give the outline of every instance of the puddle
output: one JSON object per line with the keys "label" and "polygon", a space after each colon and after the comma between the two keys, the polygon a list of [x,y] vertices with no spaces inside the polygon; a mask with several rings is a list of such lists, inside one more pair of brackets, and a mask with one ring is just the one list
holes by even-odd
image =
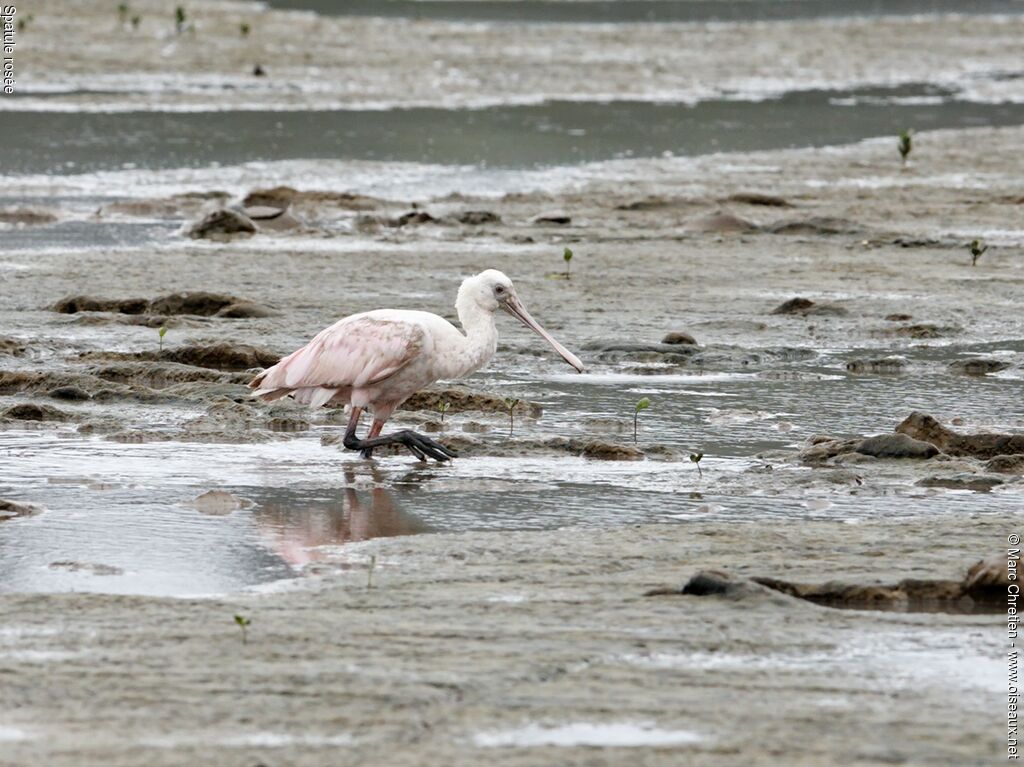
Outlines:
{"label": "puddle", "polygon": [[1011,0],[979,0],[966,4],[959,0],[846,0],[840,4],[832,0],[788,0],[782,3],[765,0],[645,0],[641,2],[622,0],[576,0],[569,2],[554,0],[378,0],[347,0],[342,3],[331,0],[270,0],[269,6],[282,9],[310,10],[325,15],[390,17],[473,22],[560,23],[598,23],[760,21],[937,13],[999,13],[1016,14],[1022,12],[1020,4]]}
{"label": "puddle", "polygon": [[[231,165],[263,160],[313,159],[390,161],[493,168],[520,168],[587,163],[620,158],[762,150],[842,144],[876,136],[894,135],[910,124],[918,130],[1024,124],[1024,104],[963,102],[950,90],[925,85],[843,91],[799,91],[764,100],[706,100],[694,104],[612,101],[605,103],[557,101],[534,105],[504,105],[473,109],[424,108],[322,111],[241,111],[92,113],[88,112],[4,111],[8,142],[0,162],[0,175],[75,174],[130,168],[163,169]],[[45,98],[33,97],[36,110]]]}
{"label": "puddle", "polygon": [[689,744],[705,741],[703,736],[687,730],[670,730],[657,728],[651,723],[637,723],[625,722],[600,724],[596,723],[579,722],[557,726],[531,724],[518,729],[479,733],[473,737],[474,746],[491,748],[524,748],[548,746],[559,747],[592,747],[609,748],[642,747],[654,748]]}

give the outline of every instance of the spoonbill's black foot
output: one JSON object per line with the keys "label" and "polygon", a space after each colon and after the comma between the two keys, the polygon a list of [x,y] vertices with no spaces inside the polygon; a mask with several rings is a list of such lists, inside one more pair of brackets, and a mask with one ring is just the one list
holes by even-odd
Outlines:
{"label": "spoonbill's black foot", "polygon": [[391,444],[400,444],[404,446],[421,461],[426,461],[429,457],[443,463],[457,456],[455,452],[430,438],[410,430],[403,430],[392,434],[366,439],[358,439],[353,433],[347,433],[343,442],[347,449],[360,451],[361,456],[365,458],[371,458],[373,449],[380,446]]}

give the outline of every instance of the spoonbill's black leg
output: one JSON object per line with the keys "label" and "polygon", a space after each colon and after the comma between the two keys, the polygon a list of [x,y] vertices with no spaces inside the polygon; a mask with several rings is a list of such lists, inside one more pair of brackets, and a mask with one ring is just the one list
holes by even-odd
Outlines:
{"label": "spoonbill's black leg", "polygon": [[[425,461],[429,457],[441,462],[457,457],[457,453],[430,438],[410,430],[403,430],[384,436],[375,436],[360,439],[355,435],[362,409],[354,407],[342,443],[347,449],[361,451],[363,457],[370,457],[374,448],[385,445],[402,444],[420,460]],[[375,421],[370,433],[379,432],[383,425],[382,421],[379,427]]]}

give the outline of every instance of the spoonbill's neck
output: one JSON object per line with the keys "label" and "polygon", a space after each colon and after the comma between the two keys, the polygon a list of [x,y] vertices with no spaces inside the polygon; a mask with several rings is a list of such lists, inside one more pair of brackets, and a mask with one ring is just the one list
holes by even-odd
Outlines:
{"label": "spoonbill's neck", "polygon": [[461,374],[466,375],[482,367],[496,352],[498,337],[494,313],[482,308],[474,302],[467,301],[457,304],[457,313],[465,335],[465,346],[463,360],[465,369]]}

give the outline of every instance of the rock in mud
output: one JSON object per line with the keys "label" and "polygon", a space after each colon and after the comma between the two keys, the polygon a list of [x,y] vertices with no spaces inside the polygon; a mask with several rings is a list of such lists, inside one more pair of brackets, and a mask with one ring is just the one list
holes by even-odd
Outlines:
{"label": "rock in mud", "polygon": [[584,444],[582,450],[582,456],[589,459],[619,461],[633,461],[644,460],[645,454],[635,447],[596,440],[591,440]]}
{"label": "rock in mud", "polygon": [[995,606],[999,609],[1005,609],[1009,585],[1011,584],[1007,559],[992,558],[980,560],[972,565],[968,570],[963,583],[964,592],[979,604]]}
{"label": "rock in mud", "polygon": [[33,504],[21,502],[0,498],[0,522],[20,517],[34,516],[44,511],[43,507]]}
{"label": "rock in mud", "polygon": [[413,210],[392,219],[387,222],[389,226],[400,228],[409,225],[420,225],[424,224],[437,223],[438,219],[425,211]]}
{"label": "rock in mud", "polygon": [[572,220],[571,216],[558,212],[539,214],[532,219],[530,223],[538,224],[569,225]]}
{"label": "rock in mud", "polygon": [[[442,404],[446,403],[450,405],[449,413],[472,412],[507,413],[508,409],[503,398],[493,395],[471,391],[467,389],[454,387],[442,389],[429,389],[417,392],[401,405],[402,410],[422,410],[439,412]],[[520,399],[515,411],[517,416],[527,415],[536,418],[542,414],[543,409],[539,404]]]}
{"label": "rock in mud", "polygon": [[268,206],[254,206],[244,208],[244,214],[255,223],[259,231],[273,231],[277,232],[294,230],[303,228],[303,222],[290,212],[288,208],[280,208]]}
{"label": "rock in mud", "polygon": [[848,313],[845,308],[832,304],[819,304],[809,299],[801,297],[795,297],[784,302],[775,308],[770,314],[775,315],[791,315],[806,316],[810,315],[827,316],[844,316]]}
{"label": "rock in mud", "polygon": [[934,457],[940,453],[939,449],[933,444],[915,439],[900,433],[880,435],[863,439],[856,447],[854,452],[879,458],[904,459],[926,459]]}
{"label": "rock in mud", "polygon": [[923,340],[939,338],[957,333],[961,329],[950,326],[941,326],[929,323],[919,323],[917,324],[907,325],[901,326],[892,331],[892,334],[917,340]]}
{"label": "rock in mud", "polygon": [[984,471],[998,473],[1024,475],[1024,453],[1019,454],[999,455],[986,462]]}
{"label": "rock in mud", "polygon": [[53,311],[66,314],[73,314],[83,312],[111,312],[134,315],[145,313],[149,308],[150,302],[146,299],[139,298],[121,299],[103,299],[81,295],[64,297],[49,308]]}
{"label": "rock in mud", "polygon": [[970,435],[961,434],[945,427],[936,419],[929,415],[915,411],[896,427],[896,431],[922,441],[931,443],[948,455],[959,457],[963,456],[981,459],[990,459],[996,456],[1024,453],[1024,434],[981,433]]}
{"label": "rock in mud", "polygon": [[755,206],[775,207],[788,208],[793,207],[791,203],[781,197],[774,195],[752,192],[741,192],[730,195],[722,200],[724,202],[729,202]]}
{"label": "rock in mud", "polygon": [[795,583],[773,578],[757,577],[752,581],[782,593],[828,607],[856,609],[928,610],[943,607],[957,609],[965,607],[965,596],[962,581],[944,580],[905,579],[893,584],[870,583],[866,584],[832,581],[821,584]]}
{"label": "rock in mud", "polygon": [[24,403],[12,406],[2,412],[2,416],[11,420],[34,421],[64,422],[72,420],[72,415],[51,406],[32,403]]}
{"label": "rock in mud", "polygon": [[26,350],[26,346],[14,339],[7,337],[0,336],[0,355],[17,356],[22,356]]}
{"label": "rock in mud", "polygon": [[54,399],[72,402],[79,402],[91,399],[91,395],[83,390],[76,386],[61,386],[53,389],[47,392],[47,396]]}
{"label": "rock in mud", "polygon": [[847,371],[854,374],[883,374],[887,375],[904,373],[907,367],[907,359],[896,356],[890,356],[884,358],[850,360],[845,366]]}
{"label": "rock in mud", "polygon": [[831,235],[856,233],[862,230],[858,225],[845,219],[830,217],[814,217],[806,219],[788,220],[774,223],[765,229],[773,234],[792,235]]}
{"label": "rock in mud", "polygon": [[979,475],[968,473],[963,473],[951,476],[944,476],[928,477],[920,480],[914,484],[922,487],[941,488],[953,490],[964,490],[978,492],[990,492],[993,488],[1005,483],[1004,478]]}
{"label": "rock in mud", "polygon": [[258,206],[266,206],[280,209],[299,204],[322,204],[349,210],[370,210],[379,207],[381,201],[367,196],[343,192],[323,191],[300,191],[288,186],[281,186],[273,188],[253,191],[243,200],[243,207]]}
{"label": "rock in mud", "polygon": [[226,207],[221,207],[207,213],[204,217],[187,229],[186,233],[188,237],[195,239],[209,239],[221,241],[229,240],[238,236],[249,236],[256,233],[257,229],[255,222],[243,213]]}
{"label": "rock in mud", "polygon": [[666,334],[660,342],[665,345],[697,345],[696,339],[689,333],[682,331],[673,331]]}
{"label": "rock in mud", "polygon": [[753,222],[730,213],[720,211],[691,219],[684,226],[684,231],[695,233],[719,234],[732,233],[744,233],[757,231],[759,227]]}
{"label": "rock in mud", "polygon": [[968,375],[977,376],[982,376],[1007,369],[1010,364],[1002,360],[989,358],[973,358],[975,359],[959,360],[950,363],[949,368],[952,372]]}
{"label": "rock in mud", "polygon": [[187,315],[211,317],[227,307],[245,301],[233,296],[203,291],[172,293],[158,298],[151,301],[148,309],[150,313],[162,315]]}
{"label": "rock in mud", "polygon": [[36,226],[54,223],[57,221],[57,217],[53,214],[47,211],[43,211],[24,208],[17,208],[0,210],[0,223],[7,224],[30,226]]}
{"label": "rock in mud", "polygon": [[[723,571],[711,570],[696,572],[676,593],[689,596],[704,597],[719,597],[732,600],[743,600],[755,597],[769,597],[772,601],[781,602],[777,594],[773,594],[772,590],[751,580],[734,576]],[[647,594],[652,596],[671,592],[655,591]]]}
{"label": "rock in mud", "polygon": [[253,302],[247,301],[241,301],[224,307],[217,311],[214,316],[218,317],[235,319],[254,318],[264,318],[268,317],[279,316],[279,312],[267,306]]}
{"label": "rock in mud", "polygon": [[458,213],[453,216],[454,220],[462,224],[472,226],[477,226],[491,224],[500,224],[502,220],[500,216],[494,212],[483,210],[471,210]]}

